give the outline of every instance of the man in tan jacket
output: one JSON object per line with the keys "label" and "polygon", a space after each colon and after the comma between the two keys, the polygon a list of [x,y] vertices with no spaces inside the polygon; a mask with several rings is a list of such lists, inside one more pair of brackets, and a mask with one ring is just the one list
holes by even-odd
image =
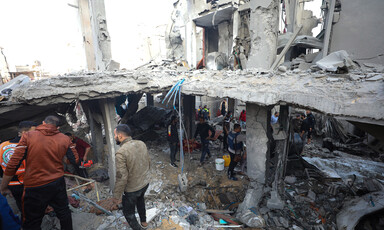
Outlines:
{"label": "man in tan jacket", "polygon": [[[128,125],[119,124],[114,131],[114,137],[118,145],[120,145],[120,149],[116,153],[116,181],[114,193],[114,198],[118,199],[122,198],[123,210],[124,215],[131,228],[134,230],[140,230],[147,227],[144,195],[149,185],[150,179],[149,173],[150,169],[150,160],[147,148],[144,142],[137,140],[132,140],[132,134]],[[135,216],[135,207],[137,207],[141,223],[139,224]]]}

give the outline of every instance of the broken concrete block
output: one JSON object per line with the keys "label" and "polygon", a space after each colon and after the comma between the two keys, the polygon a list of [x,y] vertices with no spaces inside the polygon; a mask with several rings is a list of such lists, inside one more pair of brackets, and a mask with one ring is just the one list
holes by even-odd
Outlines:
{"label": "broken concrete block", "polygon": [[294,225],[292,227],[293,230],[303,230],[301,227]]}
{"label": "broken concrete block", "polygon": [[118,71],[120,68],[120,63],[117,62],[113,60],[110,60],[110,61],[107,66],[107,71]]}
{"label": "broken concrete block", "polygon": [[365,80],[368,81],[379,81],[384,79],[383,75],[378,75],[371,77]]}
{"label": "broken concrete block", "polygon": [[138,78],[136,82],[138,83],[136,84],[148,84],[149,80],[148,79],[144,77],[145,78]]}
{"label": "broken concrete block", "polygon": [[352,75],[349,75],[349,78],[354,81],[360,80],[361,79],[365,77],[361,75],[350,74]]}
{"label": "broken concrete block", "polygon": [[321,53],[319,52],[315,52],[317,53],[311,53],[304,56],[304,60],[308,63],[312,63],[315,58]]}
{"label": "broken concrete block", "polygon": [[264,228],[265,226],[265,222],[264,218],[260,215],[258,215],[254,213],[250,210],[246,210],[248,211],[243,212],[240,218],[240,221],[250,227],[259,228]]}
{"label": "broken concrete block", "polygon": [[316,199],[316,194],[311,190],[309,190],[307,196],[307,197],[313,201],[313,203]]}
{"label": "broken concrete block", "polygon": [[295,176],[286,176],[284,180],[285,182],[290,184],[294,184],[296,181],[297,180]]}
{"label": "broken concrete block", "polygon": [[287,67],[283,65],[280,65],[278,68],[279,71],[284,73],[285,72],[287,71]]}
{"label": "broken concrete block", "polygon": [[289,228],[289,221],[283,217],[281,217],[280,216],[279,221],[285,228]]}
{"label": "broken concrete block", "polygon": [[347,67],[348,68],[352,68],[356,66],[351,59],[346,51],[342,50],[339,51],[335,52],[334,52],[316,62],[316,65],[320,67],[321,69],[332,72],[336,72],[339,68],[343,68]]}
{"label": "broken concrete block", "polygon": [[270,209],[280,209],[280,210],[284,208],[284,203],[279,196],[277,192],[278,191],[271,191],[271,200],[270,198],[267,202],[267,207]]}
{"label": "broken concrete block", "polygon": [[335,78],[329,77],[325,80],[327,80],[327,82],[337,82],[342,80],[339,78]]}

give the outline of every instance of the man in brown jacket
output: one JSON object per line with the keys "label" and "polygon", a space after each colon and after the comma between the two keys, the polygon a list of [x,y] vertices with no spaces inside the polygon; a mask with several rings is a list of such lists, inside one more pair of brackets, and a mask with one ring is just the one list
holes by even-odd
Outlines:
{"label": "man in brown jacket", "polygon": [[[131,228],[134,230],[140,230],[148,226],[146,219],[146,213],[144,195],[149,185],[150,179],[149,170],[150,172],[150,160],[147,148],[144,142],[137,140],[132,140],[132,133],[127,124],[119,124],[114,131],[114,136],[117,144],[121,146],[119,150],[116,153],[116,181],[114,193],[114,198],[118,199],[122,198],[123,210],[124,215]],[[141,223],[141,226],[137,221],[135,214],[135,207],[137,207]]]}
{"label": "man in brown jacket", "polygon": [[72,164],[77,164],[78,156],[76,151],[69,138],[58,131],[59,118],[52,116],[47,116],[43,122],[43,124],[38,126],[35,131],[31,131],[24,134],[17,146],[15,151],[6,168],[0,189],[3,195],[11,194],[7,186],[9,182],[15,174],[20,163],[25,159],[27,163],[25,171],[24,184],[23,211],[23,224],[22,226],[24,230],[34,229],[41,229],[41,223],[47,207],[49,205],[53,207],[60,221],[61,229],[68,230],[72,230],[72,222],[71,213],[69,209],[65,183],[64,178],[63,159],[65,155]]}

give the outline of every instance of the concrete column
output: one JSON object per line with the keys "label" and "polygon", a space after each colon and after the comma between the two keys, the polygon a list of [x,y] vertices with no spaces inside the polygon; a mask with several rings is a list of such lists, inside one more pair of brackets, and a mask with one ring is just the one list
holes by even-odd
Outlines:
{"label": "concrete column", "polygon": [[238,212],[241,217],[243,211],[245,211],[252,207],[257,207],[262,197],[263,196],[266,178],[266,166],[269,155],[269,148],[270,140],[269,142],[270,130],[269,126],[270,118],[270,108],[254,104],[246,103],[247,119],[247,131],[246,135],[247,157],[247,174],[251,181],[249,188],[243,202],[239,207]]}
{"label": "concrete column", "polygon": [[147,106],[154,106],[154,98],[152,94],[147,93],[146,96],[147,102]]}
{"label": "concrete column", "polygon": [[96,122],[94,118],[93,113],[89,108],[88,110],[88,115],[91,132],[92,140],[92,148],[95,158],[95,162],[98,163],[103,163],[102,155],[104,148],[103,140],[102,127],[100,123]]}
{"label": "concrete column", "polygon": [[230,55],[232,55],[233,51],[233,48],[236,44],[235,38],[238,36],[239,36],[239,31],[241,24],[241,20],[239,12],[236,9],[233,14],[233,30],[232,35],[233,33],[232,46],[230,51]]}
{"label": "concrete column", "polygon": [[268,127],[270,119],[270,111],[267,107],[259,106],[254,104],[246,103],[247,119],[247,143],[246,141],[247,149],[247,173],[249,178],[255,181],[260,184],[264,184],[265,182],[266,162],[269,151]]}
{"label": "concrete column", "polygon": [[185,128],[189,138],[192,138],[194,130],[195,130],[195,108],[196,100],[195,96],[185,95],[183,95],[183,115]]}
{"label": "concrete column", "polygon": [[114,100],[109,98],[108,99],[104,99],[100,100],[100,107],[102,112],[104,124],[105,133],[108,147],[108,162],[109,184],[110,188],[113,189],[115,184],[116,176],[115,154],[118,147],[117,146],[114,139],[114,130],[117,125],[115,113]]}
{"label": "concrete column", "polygon": [[191,19],[190,21],[186,23],[185,30],[186,34],[185,35],[186,55],[187,61],[189,65],[191,68],[195,68],[197,63],[196,56],[196,25]]}
{"label": "concrete column", "polygon": [[96,59],[94,49],[93,32],[92,34],[91,18],[89,4],[88,0],[78,0],[79,12],[80,19],[82,31],[83,41],[86,56],[87,66],[87,67],[89,71],[94,70],[96,70]]}
{"label": "concrete column", "polygon": [[107,29],[107,25],[105,9],[104,0],[89,0],[89,4],[91,17],[91,21],[93,42],[94,52],[95,58],[96,70],[106,70],[107,66],[112,58],[111,51],[111,42],[109,34]]}
{"label": "concrete column", "polygon": [[277,38],[279,14],[279,0],[251,0],[250,4],[251,6],[250,25],[249,29],[251,38],[251,49],[247,64],[247,68],[256,68],[269,69],[273,63],[276,57],[277,51],[276,49],[277,45]]}
{"label": "concrete column", "polygon": [[230,50],[228,49],[229,47],[230,38],[228,37],[230,36],[229,29],[229,25],[228,21],[227,21],[220,23],[218,26],[219,36],[218,47],[218,51],[223,53],[226,54],[226,55],[228,59],[229,55]]}

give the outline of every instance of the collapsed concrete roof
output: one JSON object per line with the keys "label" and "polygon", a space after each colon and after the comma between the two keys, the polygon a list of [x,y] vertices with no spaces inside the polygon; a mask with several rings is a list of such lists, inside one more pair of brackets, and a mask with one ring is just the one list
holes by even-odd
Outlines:
{"label": "collapsed concrete roof", "polygon": [[285,103],[305,108],[309,108],[330,115],[360,122],[384,125],[384,82],[381,73],[364,73],[359,70],[348,74],[331,74],[327,72],[295,69],[294,71],[280,72],[261,72],[255,69],[239,71],[207,71],[203,70],[187,71],[176,69],[161,68],[130,71],[91,73],[76,73],[32,82],[13,91],[11,102],[24,103],[31,105],[46,105],[72,102],[77,99],[81,101],[85,100],[115,97],[122,94],[139,93],[158,93],[166,91],[180,79],[185,78],[186,80],[182,89],[182,94],[237,99],[245,102],[258,104],[264,106],[269,106],[281,103]]}

